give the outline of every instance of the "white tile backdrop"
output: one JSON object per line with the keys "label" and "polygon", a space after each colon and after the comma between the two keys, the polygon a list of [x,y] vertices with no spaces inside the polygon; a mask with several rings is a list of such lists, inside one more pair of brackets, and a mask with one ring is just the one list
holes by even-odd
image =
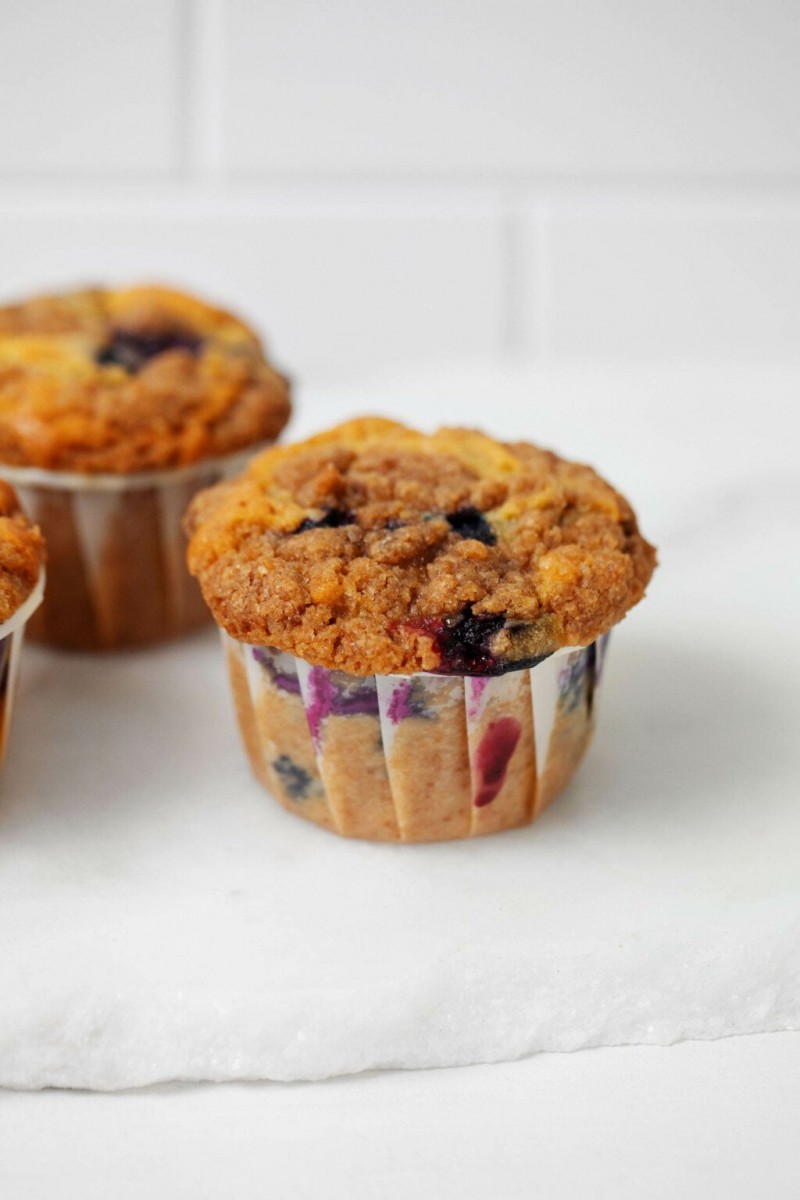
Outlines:
{"label": "white tile backdrop", "polygon": [[800,342],[800,9],[797,0],[408,0],[400,4],[357,0],[0,0],[0,290],[8,297],[36,288],[90,280],[156,277],[195,287],[242,310],[268,332],[277,357],[296,375],[319,382],[455,356],[527,353],[544,358],[794,357]]}

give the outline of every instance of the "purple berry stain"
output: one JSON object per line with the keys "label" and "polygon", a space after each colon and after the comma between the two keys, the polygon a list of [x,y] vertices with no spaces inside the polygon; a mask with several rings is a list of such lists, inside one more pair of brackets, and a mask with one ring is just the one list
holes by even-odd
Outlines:
{"label": "purple berry stain", "polygon": [[310,733],[315,746],[319,746],[322,722],[332,712],[336,693],[328,671],[319,667],[312,667],[309,676],[309,687],[310,699],[306,706],[306,712]]}
{"label": "purple berry stain", "polygon": [[415,710],[409,702],[412,680],[405,680],[397,685],[393,691],[387,709],[387,714],[390,721],[395,725],[399,724],[402,720],[415,715]]}
{"label": "purple berry stain", "polygon": [[392,691],[386,711],[386,715],[393,725],[397,725],[405,719],[414,717],[428,720],[436,717],[436,711],[429,706],[429,699],[425,682],[418,677],[410,677],[395,684]]}
{"label": "purple berry stain", "polygon": [[466,680],[467,700],[467,712],[470,719],[475,720],[479,716],[482,697],[485,690],[489,683],[489,679],[485,677],[473,677]]}
{"label": "purple berry stain", "polygon": [[295,695],[300,695],[301,691],[297,675],[279,669],[276,665],[270,651],[261,647],[252,647],[252,656],[263,668],[276,688],[282,691]]}
{"label": "purple berry stain", "polygon": [[308,684],[309,698],[305,706],[309,728],[315,747],[319,747],[323,721],[330,716],[379,716],[377,689],[373,680],[364,680],[319,667],[312,667],[309,674]]}
{"label": "purple berry stain", "polygon": [[505,781],[508,766],[521,734],[521,724],[514,718],[506,716],[490,723],[478,746],[475,758],[475,766],[479,780],[478,788],[473,802],[475,807],[483,807],[491,803],[499,793]]}
{"label": "purple berry stain", "polygon": [[558,679],[560,691],[559,704],[565,711],[572,712],[585,703],[588,715],[592,713],[596,675],[596,642],[589,646],[572,654],[565,666],[561,668]]}

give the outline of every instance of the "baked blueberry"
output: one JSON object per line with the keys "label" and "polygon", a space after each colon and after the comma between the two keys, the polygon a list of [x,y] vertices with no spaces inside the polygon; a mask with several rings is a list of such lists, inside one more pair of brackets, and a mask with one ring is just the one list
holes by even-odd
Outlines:
{"label": "baked blueberry", "polygon": [[312,785],[313,781],[309,773],[286,754],[281,754],[271,765],[280,779],[286,793],[292,800],[301,800],[306,798]]}
{"label": "baked blueberry", "polygon": [[487,675],[498,671],[498,661],[492,650],[492,641],[504,626],[505,618],[501,615],[476,615],[469,605],[461,613],[439,620],[434,629],[427,627],[433,635],[435,644],[441,658],[439,670],[443,673]]}
{"label": "baked blueberry", "polygon": [[356,523],[352,513],[333,508],[325,512],[321,518],[305,518],[292,532],[297,534],[320,528],[338,528]]}
{"label": "baked blueberry", "polygon": [[97,364],[104,366],[115,365],[120,366],[130,374],[135,374],[147,363],[165,352],[178,349],[186,351],[193,355],[197,354],[201,347],[201,339],[186,331],[174,330],[165,330],[149,333],[138,331],[115,330],[111,337],[96,354]]}
{"label": "baked blueberry", "polygon": [[497,541],[497,536],[494,530],[480,510],[472,506],[461,508],[453,513],[447,515],[448,522],[453,530],[464,538],[471,538],[489,546],[495,545]]}

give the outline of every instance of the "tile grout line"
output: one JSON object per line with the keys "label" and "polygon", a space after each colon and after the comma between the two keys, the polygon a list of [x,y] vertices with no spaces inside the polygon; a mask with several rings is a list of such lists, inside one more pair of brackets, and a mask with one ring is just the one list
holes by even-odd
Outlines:
{"label": "tile grout line", "polygon": [[515,189],[506,189],[502,202],[502,303],[500,327],[502,351],[506,355],[513,355],[519,352],[524,345],[523,312],[522,297],[524,265],[522,261],[523,249],[521,236],[519,204]]}
{"label": "tile grout line", "polygon": [[181,177],[195,190],[202,190],[221,181],[224,171],[224,143],[222,123],[222,104],[223,78],[221,52],[224,28],[222,0],[180,0],[181,24],[187,44],[183,74],[182,101],[185,144],[183,159],[184,171]]}
{"label": "tile grout line", "polygon": [[[147,201],[154,195],[190,200],[213,191],[220,202],[235,205],[243,201],[287,195],[330,198],[339,203],[354,199],[391,199],[399,204],[429,199],[443,203],[466,197],[492,204],[498,196],[506,214],[525,205],[580,205],[589,209],[634,204],[659,213],[703,212],[722,218],[768,214],[777,211],[796,213],[800,204],[800,187],[779,191],[733,186],[711,192],[652,185],[645,191],[632,191],[623,179],[600,189],[591,178],[554,191],[546,179],[512,180],[502,174],[473,179],[446,173],[436,177],[408,171],[377,177],[358,173],[305,175],[288,172],[262,173],[251,178],[225,169],[222,99],[223,88],[221,63],[212,61],[217,54],[203,52],[202,43],[218,41],[218,35],[185,19],[180,21],[181,33],[189,48],[181,74],[178,120],[180,175],[165,175],[159,168],[130,175],[120,171],[75,172],[70,170],[4,171],[0,163],[0,203],[34,198],[57,208],[65,198],[88,202]],[[197,10],[209,8],[221,13],[217,0],[197,0]],[[179,0],[179,11],[190,12],[192,0]],[[62,190],[55,196],[54,185]]]}
{"label": "tile grout line", "polygon": [[173,65],[173,78],[175,89],[175,166],[172,175],[173,181],[179,185],[184,185],[191,180],[192,136],[193,49],[194,35],[193,7],[191,0],[177,0],[171,9],[175,27],[175,59]]}
{"label": "tile grout line", "polygon": [[552,355],[552,248],[551,205],[546,201],[540,198],[533,200],[531,207],[531,220],[533,243],[532,249],[533,277],[529,284],[530,310],[528,316],[532,353],[539,361],[547,361]]}

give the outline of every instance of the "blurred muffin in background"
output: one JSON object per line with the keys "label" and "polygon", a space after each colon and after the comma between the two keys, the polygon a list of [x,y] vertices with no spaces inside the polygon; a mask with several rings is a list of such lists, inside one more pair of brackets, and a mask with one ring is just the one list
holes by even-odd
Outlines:
{"label": "blurred muffin in background", "polygon": [[272,443],[291,415],[289,381],[269,363],[257,334],[239,319],[192,296],[153,285],[120,290],[91,289],[41,297],[0,308],[0,475],[15,485],[32,517],[40,523],[49,545],[48,595],[29,632],[39,640],[71,649],[103,649],[147,644],[186,632],[207,620],[199,591],[185,569],[181,516],[195,491],[238,471],[254,449]]}

